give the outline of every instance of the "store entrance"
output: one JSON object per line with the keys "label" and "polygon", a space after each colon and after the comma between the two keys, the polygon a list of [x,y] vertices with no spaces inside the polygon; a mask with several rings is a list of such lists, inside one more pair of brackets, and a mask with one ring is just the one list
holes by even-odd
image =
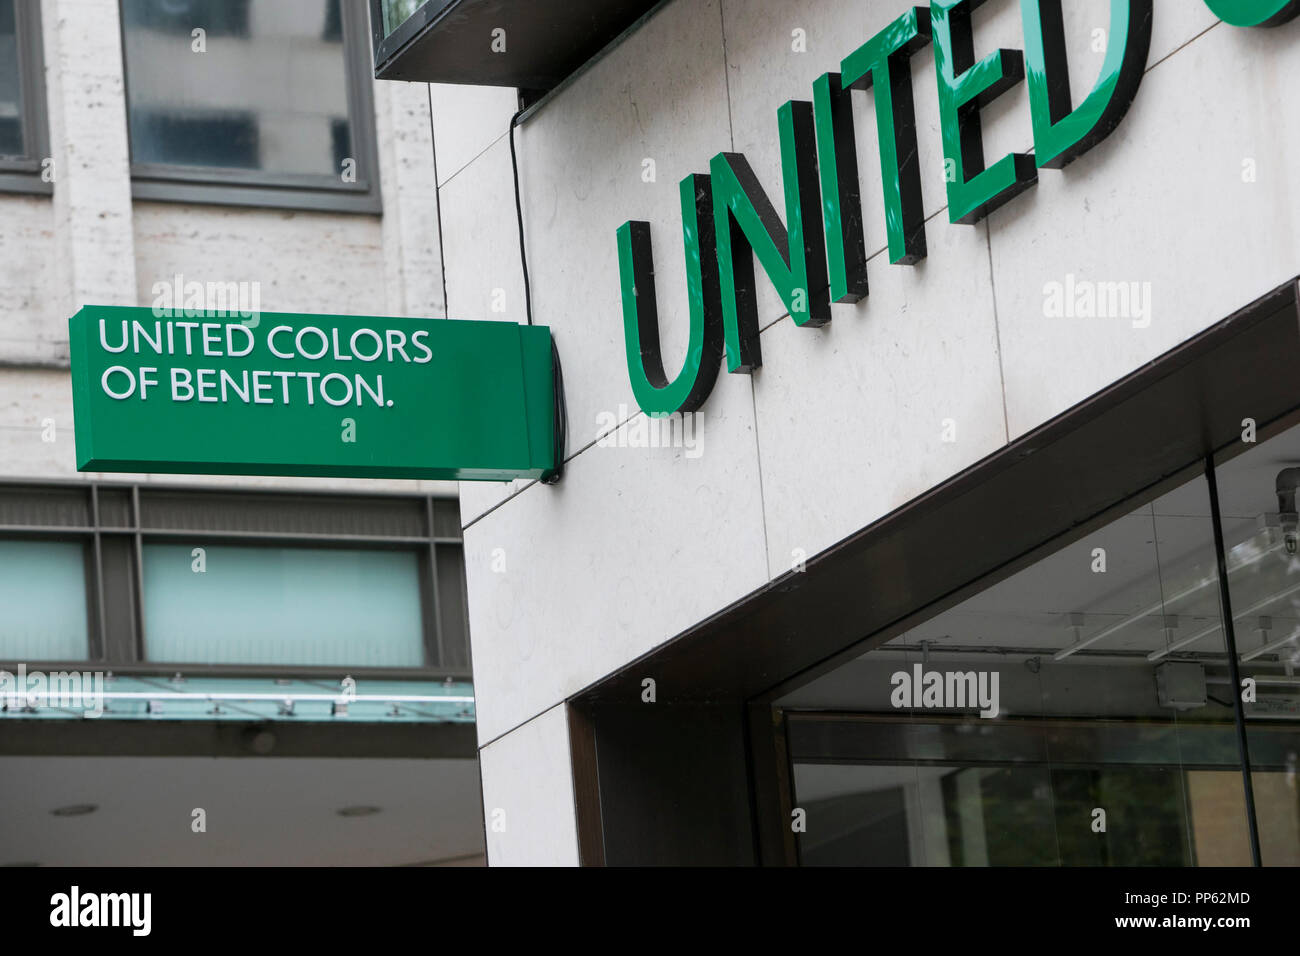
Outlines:
{"label": "store entrance", "polygon": [[1295,418],[1272,439],[1227,450],[1209,475],[1193,466],[1143,497],[1055,542],[1024,567],[778,699],[789,758],[791,812],[803,811],[804,827],[796,831],[797,857],[803,864],[952,865],[1251,865],[1256,841],[1264,865],[1300,865],[1300,675],[1300,560],[1291,545],[1298,520],[1288,463],[1300,461],[1300,427]]}

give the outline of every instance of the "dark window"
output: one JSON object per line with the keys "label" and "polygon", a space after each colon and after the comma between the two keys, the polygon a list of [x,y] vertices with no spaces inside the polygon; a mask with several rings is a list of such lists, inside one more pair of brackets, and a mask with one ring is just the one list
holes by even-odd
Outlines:
{"label": "dark window", "polygon": [[188,38],[196,26],[204,29],[209,36],[236,36],[247,35],[250,29],[249,10],[250,0],[222,0],[218,4],[206,0],[131,0],[123,6],[123,25],[129,30],[135,28],[182,34]]}
{"label": "dark window", "polygon": [[360,5],[316,0],[121,0],[134,193],[138,198],[378,212],[377,178],[365,9]]}
{"label": "dark window", "polygon": [[24,141],[21,115],[23,99],[17,51],[18,41],[14,0],[0,0],[0,156],[22,156],[24,151]]}
{"label": "dark window", "polygon": [[38,0],[0,0],[0,190],[49,193],[52,189],[53,174],[43,164],[47,157],[48,141]]}
{"label": "dark window", "polygon": [[256,168],[259,151],[257,121],[248,114],[235,114],[202,116],[195,113],[156,113],[142,109],[131,112],[130,129],[133,152],[141,162],[167,161],[184,165],[246,168]]}
{"label": "dark window", "polygon": [[424,0],[381,0],[381,12],[383,32],[383,36],[391,35],[399,26],[412,16],[417,9],[421,6]]}
{"label": "dark window", "polygon": [[342,37],[342,17],[340,5],[341,0],[327,0],[325,23],[322,38],[327,41],[340,41]]}
{"label": "dark window", "polygon": [[336,120],[331,125],[331,142],[335,165],[341,168],[343,163],[348,156],[352,155],[350,128],[346,121]]}
{"label": "dark window", "polygon": [[[1300,514],[1296,514],[1300,493],[1300,428],[1299,424],[1218,466],[1217,477],[1228,563],[1228,578],[1240,675],[1255,682],[1244,703],[1254,804],[1256,812],[1262,863],[1267,866],[1300,866],[1300,675]],[[1233,688],[1222,683],[1215,689],[1216,696],[1227,696]]]}
{"label": "dark window", "polygon": [[[1228,648],[1222,631],[1211,493],[1201,467],[1182,483],[1167,482],[1158,496],[1108,522],[1085,530],[1057,550],[790,694],[780,703],[789,713],[795,806],[807,809],[807,831],[799,839],[803,862],[958,866],[1153,865],[1249,865],[1251,848],[1234,717]],[[1258,762],[1278,825],[1270,850],[1277,861],[1295,862],[1300,804],[1286,787],[1287,750],[1296,751],[1297,706],[1285,655],[1294,651],[1293,568],[1284,548],[1285,515],[1269,528],[1266,513],[1280,509],[1272,493],[1277,461],[1295,460],[1300,430],[1233,462],[1218,491],[1228,533],[1228,578],[1243,591],[1238,616],[1272,615],[1269,650],[1252,670],[1277,704],[1268,761]],[[889,826],[874,827],[871,807],[887,799],[900,806]]]}

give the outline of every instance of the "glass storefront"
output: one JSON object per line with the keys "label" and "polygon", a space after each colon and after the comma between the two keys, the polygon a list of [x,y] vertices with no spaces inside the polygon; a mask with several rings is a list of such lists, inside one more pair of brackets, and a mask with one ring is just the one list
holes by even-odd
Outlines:
{"label": "glass storefront", "polygon": [[[1300,790],[1295,779],[1300,736],[1300,566],[1295,499],[1300,477],[1299,425],[1263,443],[1243,444],[1215,472],[1240,690],[1234,687],[1219,572],[1210,483],[1199,465],[1025,562],[998,581],[781,698],[798,857],[804,865],[1249,865],[1252,861],[1252,815],[1263,865],[1300,864]],[[1248,793],[1233,697],[1240,692],[1251,772]]]}

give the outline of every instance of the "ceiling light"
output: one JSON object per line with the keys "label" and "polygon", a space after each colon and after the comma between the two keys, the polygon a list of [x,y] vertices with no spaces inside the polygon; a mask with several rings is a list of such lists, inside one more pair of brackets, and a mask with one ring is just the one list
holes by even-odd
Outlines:
{"label": "ceiling light", "polygon": [[1240,654],[1240,661],[1244,663],[1249,662],[1265,654],[1279,649],[1296,641],[1298,631],[1293,631],[1283,638],[1267,642],[1268,629],[1261,628],[1259,632],[1265,639],[1265,643],[1253,649]]}
{"label": "ceiling light", "polygon": [[[1217,571],[1168,597],[1162,596],[1160,600],[1087,638],[1078,639],[1079,630],[1075,630],[1076,642],[1053,654],[1053,660],[1059,662],[1084,649],[1128,627],[1142,619],[1153,616],[1169,605],[1191,596],[1207,587],[1218,583]],[[1253,566],[1282,547],[1282,542],[1275,542],[1233,563],[1232,557],[1238,548],[1228,555],[1228,576]],[[1197,641],[1215,632],[1219,626],[1215,625],[1182,638],[1148,655],[1148,660],[1157,661],[1172,652]],[[1259,611],[1272,603],[1300,590],[1300,584],[1271,596],[1234,616],[1234,621]]]}
{"label": "ceiling light", "polygon": [[[1221,628],[1221,624],[1213,624],[1187,637],[1181,638],[1148,654],[1147,660],[1154,662],[1171,653],[1198,641],[1205,637],[1218,632]],[[1295,584],[1279,592],[1269,595],[1232,616],[1234,623],[1246,619],[1282,599],[1300,591],[1300,584]]]}

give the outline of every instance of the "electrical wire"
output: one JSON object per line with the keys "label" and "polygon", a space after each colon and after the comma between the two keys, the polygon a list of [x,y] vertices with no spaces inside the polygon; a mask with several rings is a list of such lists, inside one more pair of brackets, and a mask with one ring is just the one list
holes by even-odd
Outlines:
{"label": "electrical wire", "polygon": [[521,108],[510,120],[509,135],[515,204],[517,217],[518,238],[524,286],[527,324],[533,326],[533,318],[529,274],[527,260],[520,188],[519,183],[518,164],[514,131],[524,110]]}
{"label": "electrical wire", "polygon": [[[563,373],[557,346],[552,332],[551,347],[555,404],[553,419],[553,445],[556,454],[555,469],[541,481],[545,484],[556,484],[563,476],[567,445],[568,422],[567,403],[564,392]],[[518,233],[519,249],[524,287],[527,325],[534,325],[529,272],[528,268],[516,145],[514,132],[525,109],[521,108],[511,119],[508,132]]]}
{"label": "electrical wire", "polygon": [[440,260],[440,270],[442,282],[444,313],[444,319],[449,318],[449,302],[447,292],[447,286],[445,262],[442,258],[445,248],[442,219],[442,202],[440,182],[437,160],[436,135],[434,116],[432,84],[427,84],[432,160],[437,213],[438,245]]}

